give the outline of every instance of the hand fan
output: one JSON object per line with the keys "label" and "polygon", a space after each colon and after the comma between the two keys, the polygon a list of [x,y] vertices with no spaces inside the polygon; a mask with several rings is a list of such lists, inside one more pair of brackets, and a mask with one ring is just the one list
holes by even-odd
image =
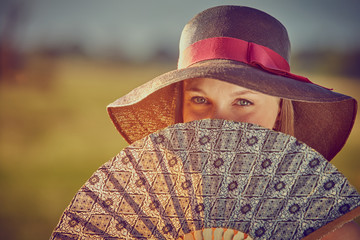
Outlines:
{"label": "hand fan", "polygon": [[341,173],[317,152],[293,137],[248,123],[242,123],[223,120],[206,120],[177,124],[152,134],[132,144],[98,169],[77,193],[68,207],[64,212],[50,239],[303,239],[315,239],[351,220],[360,214],[360,196]]}

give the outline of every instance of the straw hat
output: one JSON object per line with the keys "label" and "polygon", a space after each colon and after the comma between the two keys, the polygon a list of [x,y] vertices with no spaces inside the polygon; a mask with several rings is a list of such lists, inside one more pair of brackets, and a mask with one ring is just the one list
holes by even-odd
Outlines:
{"label": "straw hat", "polygon": [[295,114],[295,137],[321,153],[326,159],[331,160],[341,149],[345,143],[353,126],[357,108],[355,99],[312,83],[306,78],[291,73],[289,66],[290,43],[286,29],[280,22],[268,14],[253,8],[238,6],[219,6],[205,10],[197,15],[184,27],[180,41],[180,52],[178,69],[159,76],[137,88],[109,105],[108,112],[117,129],[129,143],[136,141],[151,133],[176,123],[177,115],[181,113],[181,81],[193,78],[212,78],[231,83],[253,90],[277,97],[292,100]]}

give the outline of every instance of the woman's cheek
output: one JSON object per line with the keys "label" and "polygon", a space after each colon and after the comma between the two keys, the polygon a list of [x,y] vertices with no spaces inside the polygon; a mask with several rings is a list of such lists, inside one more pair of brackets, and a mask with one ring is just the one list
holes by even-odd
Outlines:
{"label": "woman's cheek", "polygon": [[269,113],[265,111],[258,112],[250,117],[247,122],[262,126],[263,127],[270,129],[272,129],[274,126],[276,119],[276,115]]}
{"label": "woman's cheek", "polygon": [[235,109],[233,109],[232,114],[232,116],[230,120],[241,122],[243,122],[252,123],[253,119],[253,117],[254,113],[249,108],[245,107],[238,107]]}
{"label": "woman's cheek", "polygon": [[188,122],[196,120],[200,120],[202,119],[209,118],[208,115],[208,111],[205,107],[201,107],[197,106],[195,107],[191,105],[193,104],[189,104],[185,106],[184,107],[183,114],[183,118],[184,122]]}

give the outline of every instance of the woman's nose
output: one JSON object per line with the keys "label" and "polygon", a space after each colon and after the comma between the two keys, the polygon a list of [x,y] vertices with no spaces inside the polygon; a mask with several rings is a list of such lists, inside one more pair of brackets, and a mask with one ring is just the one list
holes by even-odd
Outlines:
{"label": "woman's nose", "polygon": [[232,120],[231,118],[231,114],[226,109],[219,107],[218,106],[215,110],[214,108],[211,118],[215,119],[219,119]]}

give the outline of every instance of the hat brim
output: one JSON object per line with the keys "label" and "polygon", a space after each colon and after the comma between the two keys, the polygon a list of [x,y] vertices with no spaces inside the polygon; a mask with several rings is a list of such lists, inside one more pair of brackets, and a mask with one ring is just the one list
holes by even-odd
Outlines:
{"label": "hat brim", "polygon": [[335,92],[315,84],[298,81],[287,77],[269,73],[257,68],[241,63],[235,61],[218,59],[206,61],[195,64],[187,68],[174,70],[163,74],[144,84],[130,92],[125,99],[123,96],[121,103],[123,105],[133,104],[141,100],[156,91],[171,84],[188,79],[197,78],[211,78],[221,80],[269,95],[296,101],[317,102],[334,102],[346,100],[350,98],[349,96]]}
{"label": "hat brim", "polygon": [[187,68],[171,71],[161,75],[135,89],[123,97],[108,105],[108,111],[116,127],[126,140],[131,143],[153,132],[175,123],[175,113],[178,103],[179,89],[175,84],[187,79],[200,78],[211,78],[220,80],[273,96],[288,99],[293,101],[295,116],[295,137],[309,145],[324,155],[329,161],[338,153],[345,143],[353,126],[357,108],[356,100],[349,96],[335,92],[320,86],[269,73],[260,69],[235,61],[218,59],[197,63]]}

